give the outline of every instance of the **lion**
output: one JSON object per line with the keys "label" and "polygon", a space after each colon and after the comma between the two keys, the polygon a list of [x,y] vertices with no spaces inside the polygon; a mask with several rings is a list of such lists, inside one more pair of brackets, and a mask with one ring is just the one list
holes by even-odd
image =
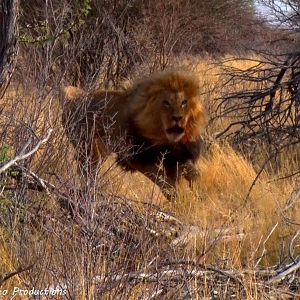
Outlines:
{"label": "lion", "polygon": [[202,135],[203,129],[206,123],[206,113],[199,97],[199,86],[195,76],[182,71],[173,70],[159,72],[136,82],[124,90],[110,91],[98,89],[91,92],[86,92],[77,87],[69,86],[63,89],[65,103],[63,107],[62,120],[67,136],[77,151],[77,157],[80,168],[84,173],[92,172],[94,174],[101,159],[113,152],[117,155],[117,164],[127,171],[138,171],[142,173],[159,186],[167,198],[172,198],[172,192],[181,178],[185,178],[191,185],[199,175],[195,164],[200,155]]}

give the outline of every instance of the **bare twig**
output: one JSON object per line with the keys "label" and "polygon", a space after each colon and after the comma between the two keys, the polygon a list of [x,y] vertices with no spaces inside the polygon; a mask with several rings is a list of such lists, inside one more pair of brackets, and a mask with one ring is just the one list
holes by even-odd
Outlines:
{"label": "bare twig", "polygon": [[264,241],[263,244],[263,248],[262,252],[255,265],[255,267],[257,267],[264,256],[267,250],[266,249],[266,244],[267,242],[270,238],[273,233],[276,229],[279,224],[278,221],[272,228],[268,235]]}
{"label": "bare twig", "polygon": [[26,153],[24,153],[26,150],[28,146],[29,145],[25,145],[25,147],[21,150],[20,154],[15,157],[11,160],[4,164],[0,169],[0,174],[7,170],[8,169],[19,161],[23,160],[29,157],[38,151],[41,145],[45,144],[48,141],[53,130],[54,129],[49,129],[47,134],[45,138],[38,142],[34,148]]}

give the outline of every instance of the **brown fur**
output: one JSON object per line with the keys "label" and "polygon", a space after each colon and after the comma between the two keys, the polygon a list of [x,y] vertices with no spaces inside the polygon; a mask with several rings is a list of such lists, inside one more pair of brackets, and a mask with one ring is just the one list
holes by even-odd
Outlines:
{"label": "brown fur", "polygon": [[[188,74],[176,71],[158,73],[136,83],[131,87],[122,91],[108,91],[98,90],[87,93],[76,87],[64,87],[64,99],[67,100],[64,105],[62,119],[67,135],[74,146],[78,151],[79,166],[87,172],[86,157],[90,159],[91,171],[95,171],[97,165],[103,155],[107,155],[112,152],[118,152],[118,163],[127,170],[133,171],[138,170],[163,187],[163,182],[173,186],[182,175],[191,182],[198,176],[194,164],[199,155],[201,133],[206,121],[206,115],[199,99],[199,87],[195,78]],[[158,166],[163,158],[162,152],[166,152],[166,163],[163,162],[163,169]],[[166,175],[164,181],[159,182],[157,178],[162,179],[161,175]],[[129,150],[125,151],[125,144]],[[139,149],[145,149],[139,153]]]}

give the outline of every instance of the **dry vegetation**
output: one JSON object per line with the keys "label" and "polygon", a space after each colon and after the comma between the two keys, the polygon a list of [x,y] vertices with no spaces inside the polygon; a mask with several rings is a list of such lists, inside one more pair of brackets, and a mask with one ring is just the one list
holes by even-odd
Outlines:
{"label": "dry vegetation", "polygon": [[[31,170],[54,184],[55,188],[38,192],[30,191],[39,187],[40,182],[24,175],[20,178],[15,174],[6,174],[1,200],[2,220],[1,273],[12,272],[21,267],[31,266],[30,271],[25,271],[4,282],[3,288],[11,289],[15,286],[30,286],[41,287],[56,284],[68,289],[69,297],[98,298],[132,296],[134,300],[141,296],[147,299],[161,289],[166,298],[173,299],[175,293],[188,293],[187,286],[201,299],[216,290],[223,299],[232,294],[241,293],[239,297],[260,298],[261,293],[270,293],[271,286],[262,287],[255,282],[275,275],[275,270],[260,274],[259,267],[288,263],[290,251],[297,256],[298,250],[296,233],[298,226],[295,222],[300,219],[297,201],[290,198],[296,186],[296,179],[277,180],[284,173],[293,171],[293,165],[288,156],[283,156],[284,172],[280,169],[264,171],[249,194],[249,190],[256,177],[259,164],[251,163],[247,156],[235,150],[227,143],[215,141],[211,135],[207,135],[202,158],[197,164],[202,176],[191,192],[183,181],[176,204],[166,201],[157,188],[142,174],[126,174],[114,165],[113,156],[103,162],[96,185],[82,192],[72,148],[65,137],[61,127],[59,107],[55,107],[51,98],[43,101],[43,106],[37,108],[38,95],[33,96],[33,91],[16,90],[12,84],[3,101],[8,104],[12,101],[14,105],[4,105],[4,115],[14,114],[14,123],[34,115],[37,127],[42,133],[47,131],[42,127],[46,119],[54,131],[50,140],[36,153],[31,158]],[[213,66],[213,60],[200,60],[195,68],[203,85],[203,102],[208,106],[213,103],[219,91],[210,91],[220,80],[220,70]],[[16,134],[12,128],[4,145],[11,145],[10,137]],[[13,157],[18,150],[9,147],[8,157]],[[16,180],[25,188],[26,192],[15,186]],[[187,283],[182,278],[188,274],[193,279]],[[256,160],[264,159],[264,149]],[[175,269],[173,273],[163,276],[164,272]],[[182,287],[174,286],[177,281],[182,282]],[[220,129],[225,125],[221,122],[216,126]],[[28,167],[21,161],[20,169]],[[72,208],[66,207],[66,201],[71,203]],[[10,172],[19,173],[19,169]],[[18,199],[16,203],[11,199]]]}
{"label": "dry vegetation", "polygon": [[[252,73],[266,57],[247,52],[247,60],[234,58],[230,55],[219,57],[202,55],[210,49],[186,49],[186,45],[178,44],[176,32],[182,28],[180,39],[192,29],[179,24],[189,16],[194,22],[191,13],[177,15],[168,3],[182,5],[181,1],[160,2],[162,15],[154,29],[146,22],[153,14],[153,8],[146,0],[141,13],[136,6],[117,1],[114,8],[105,1],[106,19],[95,1],[83,1],[84,5],[77,9],[63,1],[51,1],[46,15],[40,14],[28,20],[29,8],[24,1],[20,18],[21,36],[26,42],[20,45],[20,52],[13,77],[1,100],[0,133],[0,299],[10,299],[14,288],[64,291],[64,295],[53,295],[51,299],[272,299],[296,299],[300,297],[299,254],[299,225],[300,221],[299,198],[299,149],[295,146],[285,147],[269,160],[269,153],[277,146],[263,139],[240,140],[227,138],[221,134],[233,120],[240,120],[241,116],[225,116],[226,109],[236,106],[234,95],[240,96],[245,91],[265,92],[273,82],[249,80],[244,75],[259,79],[260,73]],[[121,85],[134,78],[169,65],[191,69],[198,75],[202,93],[201,97],[211,119],[203,140],[203,154],[197,165],[202,176],[191,190],[181,181],[177,202],[169,202],[152,182],[139,173],[125,173],[115,165],[113,156],[102,159],[96,179],[84,186],[75,161],[75,152],[65,135],[61,123],[61,104],[59,98],[59,86],[64,83],[77,83],[85,87]],[[232,49],[232,45],[223,41],[208,47]],[[209,21],[202,16],[202,23],[196,23],[202,39],[205,31],[202,27]],[[91,34],[91,23],[101,24],[97,37]],[[142,14],[137,17],[148,24],[135,24],[131,17],[138,11]],[[184,1],[185,5],[195,10],[198,1]],[[243,123],[225,133],[235,133],[243,130]],[[170,35],[153,37],[163,27]],[[39,14],[40,10],[38,1],[31,1]],[[216,23],[213,33],[225,24]],[[15,158],[19,159],[7,169],[8,163]],[[79,45],[86,50],[85,55],[78,51]],[[26,299],[20,292],[14,299]],[[202,10],[210,3],[203,0]],[[258,69],[268,77],[267,69]],[[37,40],[53,37],[50,42]],[[231,15],[231,22],[236,22],[235,15]],[[139,47],[142,38],[145,49]],[[294,136],[298,137],[298,131],[293,131]],[[32,155],[24,157],[32,149]],[[7,288],[8,295],[1,294]],[[96,43],[95,49],[90,45]]]}

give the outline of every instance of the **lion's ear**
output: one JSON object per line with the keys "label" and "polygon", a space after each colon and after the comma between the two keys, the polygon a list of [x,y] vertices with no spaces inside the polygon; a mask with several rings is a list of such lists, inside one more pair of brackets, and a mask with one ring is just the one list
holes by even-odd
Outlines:
{"label": "lion's ear", "polygon": [[72,86],[68,86],[64,87],[64,85],[61,89],[62,95],[63,98],[67,100],[72,101],[76,100],[80,98],[84,95],[84,91],[82,89]]}

